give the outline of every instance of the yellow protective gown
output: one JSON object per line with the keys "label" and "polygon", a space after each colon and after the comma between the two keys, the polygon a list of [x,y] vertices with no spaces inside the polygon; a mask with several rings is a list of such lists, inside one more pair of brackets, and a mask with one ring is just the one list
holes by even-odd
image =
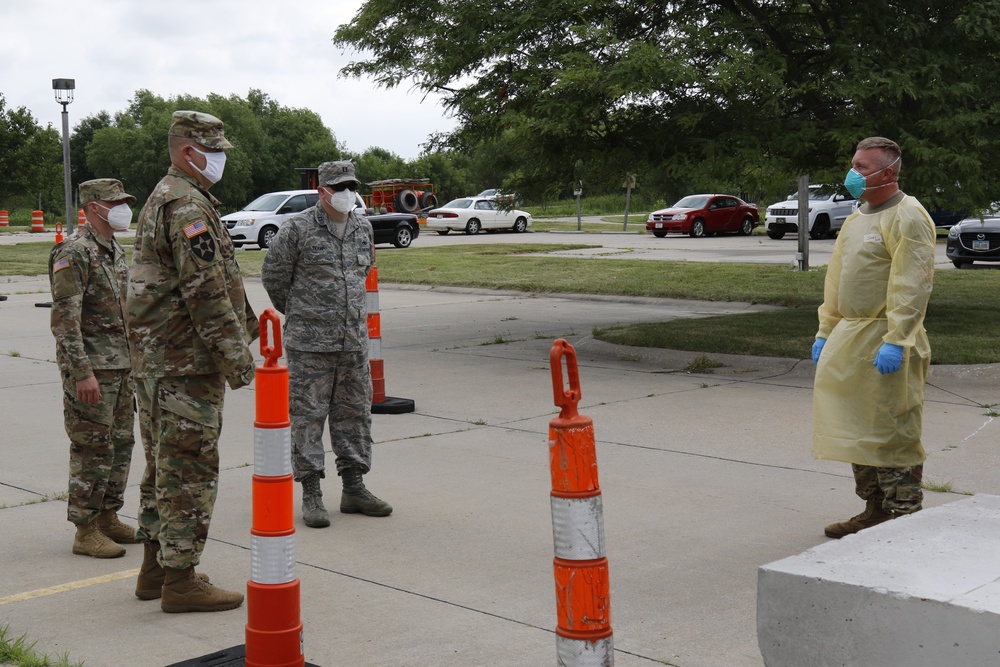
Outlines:
{"label": "yellow protective gown", "polygon": [[[924,385],[930,362],[930,348],[923,322],[932,287],[936,236],[932,219],[917,200],[901,192],[875,209],[864,204],[845,221],[836,242],[825,281],[824,302],[819,308],[819,337],[828,338],[816,368],[814,390],[814,456],[818,458],[882,467],[907,467],[921,464],[927,456],[921,442]],[[883,341],[904,347],[903,361],[899,371],[882,376],[872,364]]]}

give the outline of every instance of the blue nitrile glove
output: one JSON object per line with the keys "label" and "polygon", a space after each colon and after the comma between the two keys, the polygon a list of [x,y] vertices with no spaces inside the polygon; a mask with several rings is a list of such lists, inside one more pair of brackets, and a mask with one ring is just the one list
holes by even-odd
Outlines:
{"label": "blue nitrile glove", "polygon": [[826,342],[827,338],[817,338],[814,343],[812,347],[812,359],[814,364],[818,363],[822,350]]}
{"label": "blue nitrile glove", "polygon": [[879,349],[873,364],[882,375],[893,373],[899,370],[903,357],[904,348],[895,344],[883,343]]}

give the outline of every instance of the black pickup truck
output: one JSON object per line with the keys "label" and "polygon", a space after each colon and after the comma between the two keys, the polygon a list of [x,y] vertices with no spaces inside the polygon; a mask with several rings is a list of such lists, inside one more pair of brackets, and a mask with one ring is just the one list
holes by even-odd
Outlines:
{"label": "black pickup truck", "polygon": [[364,216],[372,226],[376,244],[383,243],[391,243],[397,247],[402,248],[409,247],[413,240],[417,238],[420,232],[417,216],[411,213],[383,212],[376,213],[374,209],[366,208],[363,200],[358,196],[358,205],[362,210]]}

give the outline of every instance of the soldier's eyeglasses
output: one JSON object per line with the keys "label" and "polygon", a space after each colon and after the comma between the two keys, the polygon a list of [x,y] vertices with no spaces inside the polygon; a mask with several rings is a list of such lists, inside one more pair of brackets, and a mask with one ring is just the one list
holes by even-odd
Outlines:
{"label": "soldier's eyeglasses", "polygon": [[335,192],[340,192],[348,189],[354,193],[357,189],[357,183],[353,182],[346,182],[333,185],[326,185],[327,188]]}

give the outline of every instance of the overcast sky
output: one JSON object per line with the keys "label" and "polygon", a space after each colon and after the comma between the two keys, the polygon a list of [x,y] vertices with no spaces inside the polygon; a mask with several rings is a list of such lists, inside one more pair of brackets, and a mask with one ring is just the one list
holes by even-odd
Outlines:
{"label": "overcast sky", "polygon": [[68,108],[71,131],[80,120],[104,110],[112,114],[124,110],[139,88],[167,98],[182,94],[204,97],[211,93],[245,97],[250,89],[260,89],[282,106],[314,110],[349,151],[359,152],[376,145],[407,159],[418,157],[429,134],[454,129],[437,98],[423,100],[410,81],[391,91],[376,87],[365,81],[338,77],[340,68],[363,55],[333,46],[330,40],[338,25],[351,21],[364,0],[29,0],[0,0],[0,93],[5,97],[5,109],[26,107],[42,126],[50,124],[61,133],[61,105],[55,101],[51,83],[54,78],[75,78],[75,100]]}

